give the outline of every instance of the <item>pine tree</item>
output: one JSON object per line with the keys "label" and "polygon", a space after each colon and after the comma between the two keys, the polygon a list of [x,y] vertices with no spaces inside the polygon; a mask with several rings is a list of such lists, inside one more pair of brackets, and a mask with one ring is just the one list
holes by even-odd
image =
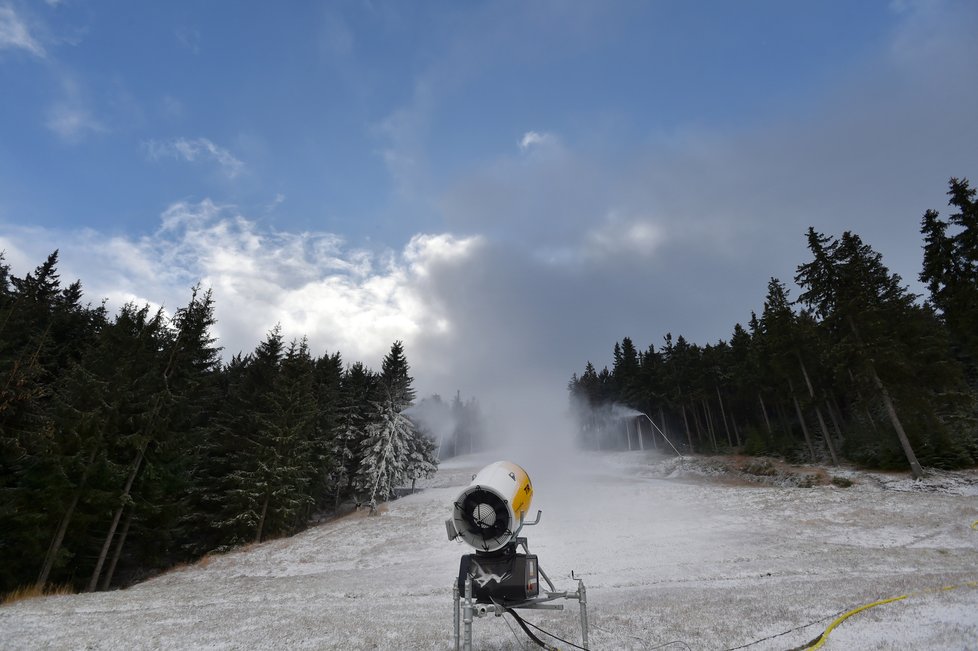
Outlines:
{"label": "pine tree", "polygon": [[124,512],[133,508],[132,490],[138,476],[144,468],[148,452],[155,453],[169,430],[169,411],[172,405],[172,394],[167,390],[168,360],[164,352],[172,341],[165,327],[161,309],[151,314],[147,305],[139,308],[129,304],[121,310],[103,343],[98,364],[98,374],[107,380],[106,385],[110,392],[103,401],[102,418],[110,453],[107,457],[114,477],[106,486],[111,498],[111,517],[107,523],[102,522],[106,532],[86,589],[91,592],[96,589]]}
{"label": "pine tree", "polygon": [[345,461],[342,454],[337,454],[337,439],[341,436],[342,426],[341,411],[343,407],[343,364],[341,355],[338,351],[332,355],[325,355],[315,361],[314,386],[316,413],[313,439],[311,443],[311,452],[313,456],[313,474],[311,478],[310,493],[315,508],[324,509],[335,508],[334,501],[341,481],[345,481],[346,472]]}
{"label": "pine tree", "polygon": [[355,479],[361,464],[371,407],[377,400],[378,381],[376,375],[360,362],[356,362],[347,369],[342,381],[336,433],[332,449],[332,455],[336,460],[337,465],[334,478],[335,494],[335,502],[334,507],[338,507],[342,499],[356,489]]}
{"label": "pine tree", "polygon": [[402,342],[396,341],[383,361],[379,380],[380,390],[362,449],[362,459],[356,479],[357,488],[366,494],[373,513],[377,500],[392,497],[394,488],[404,483],[407,478],[416,478],[428,475],[437,464],[434,445],[429,441],[420,439],[413,423],[401,413],[413,404],[414,391]]}
{"label": "pine tree", "polygon": [[411,488],[414,492],[417,480],[429,477],[436,472],[438,465],[438,447],[434,440],[422,429],[415,427],[414,431],[408,442],[408,446],[406,466],[406,477],[411,480]]}
{"label": "pine tree", "polygon": [[120,531],[102,581],[103,588],[112,584],[120,573],[124,582],[127,576],[191,560],[194,556],[188,552],[199,540],[189,512],[195,503],[194,474],[206,445],[212,415],[219,409],[220,349],[211,331],[216,324],[212,293],[197,286],[192,288],[189,303],[176,310],[167,327],[167,334],[161,353],[164,360],[162,370],[164,389],[167,399],[164,428],[156,439],[133,489],[133,494],[138,496],[138,508],[130,509]]}
{"label": "pine tree", "polygon": [[397,408],[397,402],[389,396],[375,403],[375,411],[367,430],[362,449],[362,458],[356,478],[356,487],[366,498],[372,513],[376,513],[377,501],[389,499],[394,496],[394,488],[403,483],[408,476],[409,470],[408,464],[412,441],[415,435],[414,426]]}
{"label": "pine tree", "polygon": [[613,379],[616,390],[616,401],[634,408],[641,406],[643,392],[640,383],[640,367],[638,353],[630,337],[624,337],[620,344],[616,342],[614,350],[614,364],[612,370]]}
{"label": "pine tree", "polygon": [[[293,533],[303,526],[314,503],[311,494],[311,487],[317,473],[317,445],[315,439],[315,428],[317,413],[313,379],[314,367],[306,340],[292,341],[285,353],[270,396],[270,409],[264,422],[264,435],[270,455],[266,456],[267,482],[270,488],[270,501],[265,521],[265,531],[269,534]],[[260,540],[263,532],[259,532],[255,540]]]}
{"label": "pine tree", "polygon": [[928,286],[931,303],[939,312],[950,333],[957,352],[966,365],[972,387],[978,386],[978,203],[975,199],[976,190],[970,187],[968,181],[951,178],[948,203],[958,209],[946,222],[939,219],[937,211],[927,210],[923,217],[921,231],[925,238],[923,266],[919,279]]}
{"label": "pine tree", "polygon": [[914,381],[909,359],[912,342],[902,338],[898,325],[915,319],[914,295],[901,285],[900,276],[890,273],[881,260],[881,256],[863,243],[857,235],[847,231],[840,240],[833,240],[815,232],[811,227],[808,232],[809,247],[815,260],[798,267],[796,282],[806,290],[799,299],[813,308],[843,353],[848,355],[850,367],[858,369],[871,384],[884,406],[915,478],[921,477],[923,473],[893,399],[893,389],[910,388]]}
{"label": "pine tree", "polygon": [[234,369],[237,380],[230,385],[224,408],[215,418],[213,437],[218,444],[212,459],[226,468],[226,475],[204,471],[214,480],[210,489],[217,497],[213,525],[217,530],[218,549],[226,549],[239,544],[262,540],[265,534],[265,524],[276,488],[273,471],[279,466],[281,453],[275,430],[270,426],[274,410],[272,393],[277,381],[284,352],[284,346],[280,329],[277,325],[257,347],[253,354],[238,362],[239,368]]}
{"label": "pine tree", "polygon": [[62,496],[71,489],[75,448],[72,436],[63,433],[52,416],[55,386],[92,344],[105,320],[105,309],[81,305],[81,284],[76,282],[62,289],[57,269],[58,254],[56,250],[31,273],[21,278],[11,275],[8,267],[0,258],[0,549],[4,550],[5,563],[0,564],[0,592],[35,580],[42,566],[63,508]]}

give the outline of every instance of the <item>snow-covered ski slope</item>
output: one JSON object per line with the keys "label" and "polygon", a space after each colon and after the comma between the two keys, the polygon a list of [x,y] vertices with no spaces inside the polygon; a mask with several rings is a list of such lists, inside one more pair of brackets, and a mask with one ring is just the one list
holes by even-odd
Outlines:
{"label": "snow-covered ski slope", "polygon": [[[735,485],[715,479],[692,479],[679,463],[647,453],[587,454],[549,465],[538,459],[512,459],[528,469],[535,486],[534,507],[544,510],[541,525],[523,530],[542,566],[560,588],[572,589],[571,569],[584,578],[588,591],[592,649],[729,649],[794,628],[793,632],[747,647],[751,649],[789,649],[813,639],[842,612],[885,598],[910,594],[908,599],[868,609],[844,621],[830,635],[824,649],[978,649],[978,588],[964,585],[978,580],[978,488],[974,471],[923,484],[897,480],[885,486],[881,475],[850,473],[857,483],[850,488]],[[0,649],[448,649],[452,647],[452,583],[465,545],[447,542],[443,522],[458,491],[490,457],[468,457],[447,462],[421,493],[395,501],[382,516],[354,515],[310,529],[299,535],[213,558],[122,591],[31,600],[0,608]],[[514,634],[507,619],[489,617],[474,622],[476,649],[517,649],[525,638]],[[528,612],[525,618],[572,641],[580,642],[576,601],[561,613]]]}

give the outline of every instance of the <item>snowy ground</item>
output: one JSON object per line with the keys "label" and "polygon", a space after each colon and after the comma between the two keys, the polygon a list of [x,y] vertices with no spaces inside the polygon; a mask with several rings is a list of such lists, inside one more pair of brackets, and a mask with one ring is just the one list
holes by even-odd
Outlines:
{"label": "snowy ground", "polygon": [[[754,644],[748,649],[790,649],[815,638],[839,613],[880,599],[912,593],[909,599],[869,609],[844,621],[830,636],[824,649],[978,649],[978,588],[962,585],[978,581],[978,481],[978,472],[942,473],[918,484],[900,476],[835,470],[819,475],[822,484],[804,489],[806,470],[762,475],[737,473],[710,459],[682,463],[650,453],[589,454],[547,468],[513,457],[528,470],[535,486],[534,507],[544,510],[541,525],[524,530],[542,566],[560,588],[572,589],[571,569],[584,578],[588,590],[592,649],[730,649],[795,628],[788,634]],[[466,546],[446,541],[443,523],[455,495],[477,469],[495,458],[471,457],[446,463],[424,492],[398,500],[379,518],[358,514],[313,528],[295,537],[212,558],[126,590],[97,594],[42,598],[0,608],[0,649],[279,649],[448,649],[452,647],[451,585]],[[473,638],[477,649],[520,649],[507,617],[476,620]],[[567,612],[527,614],[527,619],[572,641],[580,641],[576,602],[568,602]],[[825,482],[831,477],[847,476],[855,485],[841,489]]]}

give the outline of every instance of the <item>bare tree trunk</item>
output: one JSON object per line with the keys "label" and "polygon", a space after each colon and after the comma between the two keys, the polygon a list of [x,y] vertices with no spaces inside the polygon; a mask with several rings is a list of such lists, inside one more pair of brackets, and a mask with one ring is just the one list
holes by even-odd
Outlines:
{"label": "bare tree trunk", "polygon": [[[734,442],[731,436],[731,432],[726,415],[724,406],[718,385],[715,384],[715,388],[718,398],[722,419],[727,436],[729,445],[733,448]],[[737,444],[739,447],[739,439]]]}
{"label": "bare tree trunk", "polygon": [[641,419],[636,418],[635,424],[636,428],[636,432],[639,444],[640,451],[644,451],[644,442],[642,434]]}
{"label": "bare tree trunk", "polygon": [[815,404],[815,412],[825,439],[826,444],[832,461],[833,466],[838,466],[838,460],[832,440],[831,433],[827,427],[819,407]]}
{"label": "bare tree trunk", "polygon": [[685,407],[682,403],[681,406],[684,424],[691,453],[695,451],[695,448],[693,444],[692,433],[690,429],[689,423]]}
{"label": "bare tree trunk", "polygon": [[37,589],[42,589],[47,582],[67,530],[83,491],[98,451],[98,445],[92,451],[85,467],[81,478],[70,503],[62,518],[57,531],[50,545],[41,570],[35,585]]}
{"label": "bare tree trunk", "polygon": [[700,413],[702,407],[697,407],[695,402],[691,404],[691,410],[693,417],[697,435],[697,439],[706,447],[710,442],[709,432],[703,418]]}
{"label": "bare tree trunk", "polygon": [[142,445],[139,450],[127,480],[122,494],[120,497],[120,505],[116,510],[111,524],[99,556],[97,563],[85,592],[90,592],[94,591],[98,583],[99,577],[124,508],[133,483],[143,460],[144,455],[148,442]]}
{"label": "bare tree trunk", "polygon": [[833,465],[837,466],[838,462],[833,443],[831,439],[831,433],[826,426],[824,419],[818,406],[815,400],[815,394],[808,374],[807,369],[799,352],[795,351],[809,394],[812,399],[816,413]]}
{"label": "bare tree trunk", "polygon": [[255,543],[260,543],[262,539],[263,529],[266,518],[270,497],[269,493],[266,490],[266,492],[258,525],[255,539]]}
{"label": "bare tree trunk", "polygon": [[[873,416],[868,408],[867,403],[857,386],[855,389],[857,398],[863,408],[863,410],[868,421],[875,432],[879,433],[879,428]],[[856,386],[856,379],[851,369],[848,369],[848,374],[854,386]]]}
{"label": "bare tree trunk", "polygon": [[[665,436],[666,428],[666,421],[663,408],[660,405],[659,410],[660,420],[662,424],[661,431],[662,429],[662,435]],[[654,428],[650,433],[654,447],[657,451],[657,443]]]}
{"label": "bare tree trunk", "polygon": [[107,590],[111,584],[112,578],[123,549],[133,517],[136,508],[133,506],[128,513],[117,543],[111,560],[100,588],[103,591]]}
{"label": "bare tree trunk", "polygon": [[704,413],[704,417],[707,425],[707,430],[710,436],[713,447],[715,452],[718,451],[718,447],[717,443],[712,415],[707,399],[704,397],[702,401]]}
{"label": "bare tree trunk", "polygon": [[874,364],[870,361],[869,366],[870,372],[874,382],[880,392],[892,424],[897,433],[901,445],[911,468],[912,475],[914,479],[921,479],[924,475],[923,471],[917,459],[890,397],[888,390],[879,377]]}
{"label": "bare tree trunk", "polygon": [[761,409],[766,426],[769,435],[773,435],[772,427],[770,422],[765,404],[762,396],[759,391],[758,397]]}
{"label": "bare tree trunk", "polygon": [[816,457],[808,428],[796,396],[794,394],[793,389],[789,378],[789,388],[792,393],[792,397],[798,418],[802,428],[805,440],[810,452],[811,457],[813,464],[816,460]]}
{"label": "bare tree trunk", "polygon": [[791,429],[787,414],[783,402],[779,400],[777,404],[777,409],[780,422],[781,426],[783,432],[790,433]]}
{"label": "bare tree trunk", "polygon": [[840,424],[840,422],[837,418],[835,410],[833,407],[832,402],[827,400],[825,404],[834,428],[838,437],[841,441],[844,437]]}
{"label": "bare tree trunk", "polygon": [[[888,390],[879,377],[873,359],[868,359],[868,366],[872,379],[880,393],[892,424],[897,433],[900,442],[911,469],[913,479],[921,479],[924,474],[914,452],[894,406]],[[861,339],[854,321],[850,314],[848,321],[857,342],[862,347]]]}

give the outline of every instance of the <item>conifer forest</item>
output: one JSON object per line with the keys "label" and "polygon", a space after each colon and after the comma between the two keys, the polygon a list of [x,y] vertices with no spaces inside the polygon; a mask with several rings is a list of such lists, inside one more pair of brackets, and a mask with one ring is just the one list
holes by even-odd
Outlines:
{"label": "conifer forest", "polygon": [[795,298],[781,279],[770,278],[761,314],[751,313],[747,326],[734,324],[729,341],[700,345],[668,332],[660,345],[640,350],[629,336],[614,344],[612,367],[599,370],[590,362],[569,380],[569,389],[583,447],[594,449],[634,449],[655,443],[652,431],[661,431],[681,450],[707,454],[738,451],[751,455],[774,455],[794,462],[837,464],[845,460],[873,468],[910,470],[916,478],[927,468],[959,468],[978,464],[978,206],[967,180],[949,180],[949,215],[943,220],[937,211],[927,210],[921,223],[923,257],[919,278],[928,293],[923,297],[911,293],[900,277],[887,269],[879,253],[852,231],[830,236],[809,228],[806,236],[810,259],[798,265],[794,281],[801,291]]}
{"label": "conifer forest", "polygon": [[103,305],[93,306],[83,299],[80,281],[62,287],[55,252],[32,272],[17,278],[6,263],[0,264],[0,484],[0,593],[23,587],[52,585],[89,591],[124,585],[206,554],[293,533],[349,502],[373,509],[400,488],[432,473],[438,464],[436,444],[427,431],[404,416],[415,397],[403,344],[395,341],[377,374],[358,361],[345,366],[339,352],[314,358],[304,338],[287,342],[276,326],[252,353],[222,361],[220,347],[210,333],[215,322],[212,292],[195,288],[188,303],[168,317],[163,311],[128,303],[111,317]]}
{"label": "conifer forest", "polygon": [[[131,302],[114,314],[83,296],[81,282],[61,283],[56,251],[32,271],[20,276],[0,259],[0,594],[25,586],[62,585],[90,591],[125,585],[208,554],[297,532],[346,504],[372,509],[436,470],[438,459],[484,448],[486,435],[475,401],[444,401],[436,396],[417,401],[403,343],[394,341],[378,373],[335,352],[315,357],[304,338],[287,340],[276,326],[251,353],[225,358],[215,337],[214,297],[206,288],[194,287],[186,305],[169,313]],[[580,445],[588,450],[632,447],[631,436],[658,427],[683,453],[770,455],[801,463],[854,463],[873,468],[906,469],[918,476],[928,469],[973,466],[978,460],[978,202],[967,180],[951,179],[947,218],[930,209],[922,217],[922,281],[927,296],[916,296],[886,267],[880,254],[853,232],[831,235],[808,229],[809,259],[797,265],[795,297],[783,279],[770,279],[761,313],[734,327],[729,341],[701,345],[671,334],[642,351],[627,337],[614,344],[612,368],[587,365],[568,385]],[[413,414],[422,409],[455,423],[454,431],[432,433]]]}

